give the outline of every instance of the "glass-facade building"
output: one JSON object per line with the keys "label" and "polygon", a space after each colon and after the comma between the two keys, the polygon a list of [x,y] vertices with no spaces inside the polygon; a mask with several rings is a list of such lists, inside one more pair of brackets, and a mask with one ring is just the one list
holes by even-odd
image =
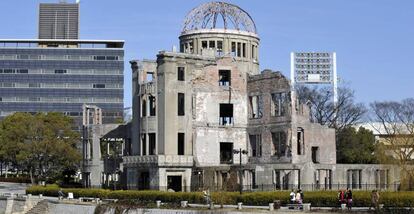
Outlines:
{"label": "glass-facade building", "polygon": [[80,126],[82,121],[82,104],[89,104],[95,105],[101,108],[103,113],[103,123],[113,123],[123,118],[123,82],[124,56],[123,41],[81,40],[39,40],[0,40],[0,118],[16,112],[61,112],[74,118]]}

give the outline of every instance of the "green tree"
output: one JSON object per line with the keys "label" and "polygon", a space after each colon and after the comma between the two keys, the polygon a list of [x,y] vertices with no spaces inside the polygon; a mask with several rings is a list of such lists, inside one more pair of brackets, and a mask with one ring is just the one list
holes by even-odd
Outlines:
{"label": "green tree", "polygon": [[345,127],[337,132],[337,139],[336,143],[337,149],[337,163],[366,164],[376,163],[375,150],[375,138],[373,134],[370,130],[361,127],[357,130],[353,127]]}
{"label": "green tree", "polygon": [[24,113],[16,113],[5,118],[0,124],[0,156],[4,153],[4,161],[29,174],[33,184],[36,179],[46,180],[53,178],[61,174],[64,170],[76,168],[80,162],[81,156],[76,146],[80,139],[79,134],[72,129],[72,119],[60,113],[55,113],[39,113],[35,115]]}

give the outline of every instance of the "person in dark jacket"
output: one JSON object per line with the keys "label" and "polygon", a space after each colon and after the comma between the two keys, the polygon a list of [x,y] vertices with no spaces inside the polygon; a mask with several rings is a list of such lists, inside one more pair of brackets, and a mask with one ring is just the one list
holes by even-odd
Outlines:
{"label": "person in dark jacket", "polygon": [[353,199],[352,192],[353,191],[348,188],[347,189],[346,199],[347,201],[347,206],[348,210],[351,210],[352,208]]}

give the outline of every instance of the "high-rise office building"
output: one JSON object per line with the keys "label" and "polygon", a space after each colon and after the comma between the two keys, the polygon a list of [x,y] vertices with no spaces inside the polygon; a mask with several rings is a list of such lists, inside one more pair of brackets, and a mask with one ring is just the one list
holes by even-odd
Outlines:
{"label": "high-rise office building", "polygon": [[39,39],[0,39],[0,119],[15,112],[61,112],[74,118],[78,126],[82,125],[83,104],[95,105],[102,109],[102,123],[112,123],[123,118],[123,95],[124,41],[118,40],[78,40],[79,4],[58,3],[56,4],[40,4],[39,23]]}
{"label": "high-rise office building", "polygon": [[39,39],[79,39],[79,3],[67,3],[63,2],[61,3],[41,3],[39,6]]}
{"label": "high-rise office building", "polygon": [[82,104],[93,104],[103,109],[103,123],[111,123],[123,117],[123,78],[124,58],[123,41],[79,40],[0,40],[0,118],[15,112],[62,112],[67,115],[75,117],[81,126],[82,110]]}

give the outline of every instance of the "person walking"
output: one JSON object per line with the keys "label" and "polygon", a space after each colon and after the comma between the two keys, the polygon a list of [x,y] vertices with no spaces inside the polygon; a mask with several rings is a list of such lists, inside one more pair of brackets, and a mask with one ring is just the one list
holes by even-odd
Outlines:
{"label": "person walking", "polygon": [[[295,204],[296,200],[296,195],[294,189],[292,189],[290,194],[289,195],[291,204]],[[290,206],[289,209],[293,209],[295,207]]]}
{"label": "person walking", "polygon": [[374,189],[371,194],[371,204],[369,208],[370,211],[372,206],[373,208],[374,206],[374,209],[378,211],[379,209],[379,200],[380,196],[378,191],[375,189]]}
{"label": "person walking", "polygon": [[345,203],[345,194],[343,190],[339,190],[338,192],[338,196],[337,196],[339,203],[340,206]]}
{"label": "person walking", "polygon": [[302,208],[301,204],[302,206],[302,200],[301,196],[300,189],[298,189],[296,195],[296,199],[295,197],[296,201],[297,205],[298,203],[298,208],[301,209]]}
{"label": "person walking", "polygon": [[348,188],[347,189],[346,199],[347,201],[347,206],[348,210],[351,210],[352,208],[353,198],[352,194],[352,190]]}

